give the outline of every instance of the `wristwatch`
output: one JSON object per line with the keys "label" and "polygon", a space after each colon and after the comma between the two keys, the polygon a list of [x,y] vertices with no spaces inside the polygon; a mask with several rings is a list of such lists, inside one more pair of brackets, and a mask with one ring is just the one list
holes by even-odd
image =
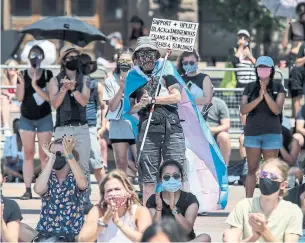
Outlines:
{"label": "wristwatch", "polygon": [[69,154],[66,156],[66,160],[70,160],[74,159],[74,158],[73,154]]}
{"label": "wristwatch", "polygon": [[151,100],[151,104],[156,104],[156,99],[153,97]]}
{"label": "wristwatch", "polygon": [[98,221],[98,225],[102,227],[107,227],[108,225],[103,222],[102,218],[99,218]]}
{"label": "wristwatch", "polygon": [[175,215],[180,214],[180,210],[177,208],[174,210],[172,210],[172,213],[175,217]]}

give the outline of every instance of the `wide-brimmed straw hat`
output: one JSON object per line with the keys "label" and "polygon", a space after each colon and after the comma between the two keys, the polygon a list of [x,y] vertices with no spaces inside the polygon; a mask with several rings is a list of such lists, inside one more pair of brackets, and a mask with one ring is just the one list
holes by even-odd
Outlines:
{"label": "wide-brimmed straw hat", "polygon": [[67,45],[69,46],[65,46],[60,50],[60,54],[58,59],[58,63],[61,63],[64,58],[70,53],[72,52],[76,52],[80,54],[80,53],[79,49],[78,51],[76,47],[72,45]]}

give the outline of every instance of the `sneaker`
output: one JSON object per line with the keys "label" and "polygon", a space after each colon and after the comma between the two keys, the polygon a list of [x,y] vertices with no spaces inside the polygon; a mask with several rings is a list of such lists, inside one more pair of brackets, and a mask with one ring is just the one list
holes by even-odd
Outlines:
{"label": "sneaker", "polygon": [[32,199],[32,193],[27,191],[20,197],[20,200],[27,200]]}

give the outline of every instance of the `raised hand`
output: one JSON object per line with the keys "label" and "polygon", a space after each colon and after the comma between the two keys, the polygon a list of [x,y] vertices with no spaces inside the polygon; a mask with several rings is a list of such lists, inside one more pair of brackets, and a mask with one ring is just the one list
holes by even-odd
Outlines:
{"label": "raised hand", "polygon": [[20,71],[18,71],[17,74],[17,79],[20,84],[24,84],[24,78]]}
{"label": "raised hand", "polygon": [[71,82],[67,77],[66,75],[61,81],[62,85],[63,84],[62,88],[66,90],[69,90],[70,86],[71,86],[70,83]]}
{"label": "raised hand", "polygon": [[33,73],[32,82],[31,80],[32,87],[35,87],[37,84],[37,72],[35,69]]}
{"label": "raised hand", "polygon": [[108,204],[107,209],[103,217],[103,220],[105,224],[108,224],[110,220],[111,218],[112,220],[113,215],[111,205],[109,205]]}
{"label": "raised hand", "polygon": [[157,192],[156,197],[156,209],[159,211],[161,211],[163,207],[162,200],[159,192],[158,194]]}
{"label": "raised hand", "polygon": [[76,142],[75,138],[71,136],[72,137],[64,137],[63,140],[63,147],[65,156],[69,156],[67,155],[72,154],[72,152],[75,147]]}
{"label": "raised hand", "polygon": [[174,210],[176,206],[175,199],[175,193],[174,192],[170,192],[170,205],[169,205],[172,211],[173,210]]}
{"label": "raised hand", "polygon": [[49,159],[53,159],[55,162],[56,155],[49,150],[49,145],[45,144],[44,144],[41,146],[44,152],[47,156]]}

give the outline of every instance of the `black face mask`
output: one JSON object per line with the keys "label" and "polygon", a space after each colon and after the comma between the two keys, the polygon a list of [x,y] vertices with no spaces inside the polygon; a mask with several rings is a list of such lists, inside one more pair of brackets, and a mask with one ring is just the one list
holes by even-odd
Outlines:
{"label": "black face mask", "polygon": [[267,178],[260,178],[259,185],[260,190],[262,194],[267,196],[272,194],[278,191],[280,186],[281,182],[273,181],[271,179]]}
{"label": "black face mask", "polygon": [[128,72],[131,68],[131,64],[127,63],[119,63],[119,69],[123,72]]}
{"label": "black face mask", "polygon": [[56,170],[61,170],[67,163],[66,158],[63,156],[62,155],[60,151],[57,151],[56,153],[56,157],[55,162],[53,166],[53,169]]}
{"label": "black face mask", "polygon": [[79,61],[78,59],[74,59],[70,61],[66,61],[65,67],[70,70],[73,71],[74,71],[79,68]]}
{"label": "black face mask", "polygon": [[40,67],[41,62],[42,60],[36,57],[28,60],[30,60],[30,62],[31,66],[36,69],[39,69]]}

